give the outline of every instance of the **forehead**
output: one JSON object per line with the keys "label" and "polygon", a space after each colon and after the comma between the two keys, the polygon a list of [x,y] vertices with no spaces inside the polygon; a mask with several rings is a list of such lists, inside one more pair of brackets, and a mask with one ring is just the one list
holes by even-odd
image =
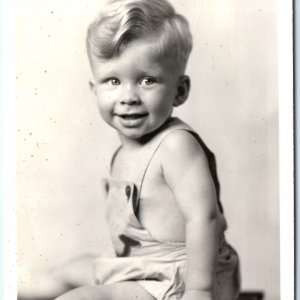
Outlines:
{"label": "forehead", "polygon": [[158,44],[152,39],[148,38],[146,39],[141,39],[131,42],[122,50],[120,54],[109,59],[99,59],[92,56],[91,59],[92,67],[94,72],[109,71],[113,71],[114,69],[121,70],[138,70],[145,71],[149,70],[156,71],[162,71],[167,72],[172,70],[174,66],[174,62],[166,58],[162,58],[159,54],[158,48]]}

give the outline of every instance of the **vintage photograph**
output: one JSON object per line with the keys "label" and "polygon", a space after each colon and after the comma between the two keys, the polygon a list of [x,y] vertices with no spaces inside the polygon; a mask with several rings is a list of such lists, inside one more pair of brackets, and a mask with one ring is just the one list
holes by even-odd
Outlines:
{"label": "vintage photograph", "polygon": [[142,0],[41,0],[16,0],[16,66],[17,172],[17,285],[18,300],[115,300],[119,299],[164,300],[279,300],[281,293],[280,267],[279,126],[278,2],[274,1]]}

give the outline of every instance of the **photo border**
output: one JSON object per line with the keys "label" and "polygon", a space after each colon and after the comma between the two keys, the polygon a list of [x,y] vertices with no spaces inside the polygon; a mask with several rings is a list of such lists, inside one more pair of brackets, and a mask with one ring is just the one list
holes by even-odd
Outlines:
{"label": "photo border", "polygon": [[[279,169],[280,183],[280,265],[281,299],[294,299],[295,294],[299,295],[299,286],[296,281],[297,273],[295,269],[299,270],[299,263],[296,259],[297,253],[295,246],[299,237],[299,230],[294,226],[298,224],[298,216],[300,209],[296,197],[300,182],[298,176],[295,177],[296,186],[294,186],[294,166],[299,167],[300,163],[293,157],[299,153],[294,153],[294,125],[298,130],[299,122],[296,117],[294,122],[294,113],[298,116],[299,110],[296,100],[300,101],[297,91],[299,84],[299,78],[293,79],[293,52],[292,7],[294,3],[295,31],[299,32],[299,3],[285,0],[278,0],[278,48],[279,54],[278,59],[279,81],[279,133],[280,165]],[[15,71],[15,22],[16,0],[1,0],[0,18],[1,22],[1,93],[0,100],[1,108],[0,112],[1,122],[0,128],[1,132],[1,149],[0,153],[1,165],[1,186],[0,190],[1,200],[0,212],[2,216],[2,245],[0,254],[2,258],[0,265],[3,272],[0,287],[4,299],[16,299],[17,291],[17,258],[16,247],[17,243],[16,224],[16,118]],[[296,44],[295,51],[299,56],[299,40],[294,32]],[[299,63],[295,54],[295,61],[297,73],[299,69]],[[293,81],[295,85],[295,95],[293,95]],[[295,146],[297,151],[297,138],[296,134]],[[294,274],[295,278],[291,279],[290,274]],[[294,98],[296,110],[294,112]]]}

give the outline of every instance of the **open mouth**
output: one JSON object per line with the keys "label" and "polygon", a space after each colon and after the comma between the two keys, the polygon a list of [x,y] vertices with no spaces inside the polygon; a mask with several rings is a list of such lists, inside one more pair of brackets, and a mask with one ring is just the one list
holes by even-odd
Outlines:
{"label": "open mouth", "polygon": [[118,116],[125,120],[136,120],[144,117],[148,114],[122,114],[124,115],[120,115]]}
{"label": "open mouth", "polygon": [[146,113],[131,113],[129,114],[121,114],[117,115],[120,121],[120,124],[125,127],[128,128],[134,128],[138,127],[142,125],[146,119],[148,114]]}

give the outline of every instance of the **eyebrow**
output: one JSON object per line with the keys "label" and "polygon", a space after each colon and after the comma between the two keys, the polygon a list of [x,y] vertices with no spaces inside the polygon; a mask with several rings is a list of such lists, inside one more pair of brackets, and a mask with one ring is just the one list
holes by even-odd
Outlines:
{"label": "eyebrow", "polygon": [[113,72],[106,72],[108,73],[101,75],[103,74],[95,74],[97,84],[98,83],[102,83],[108,79],[113,78],[118,78],[117,74]]}
{"label": "eyebrow", "polygon": [[149,72],[141,71],[143,72],[141,72],[138,74],[140,78],[141,77],[157,77],[157,75],[153,73]]}

